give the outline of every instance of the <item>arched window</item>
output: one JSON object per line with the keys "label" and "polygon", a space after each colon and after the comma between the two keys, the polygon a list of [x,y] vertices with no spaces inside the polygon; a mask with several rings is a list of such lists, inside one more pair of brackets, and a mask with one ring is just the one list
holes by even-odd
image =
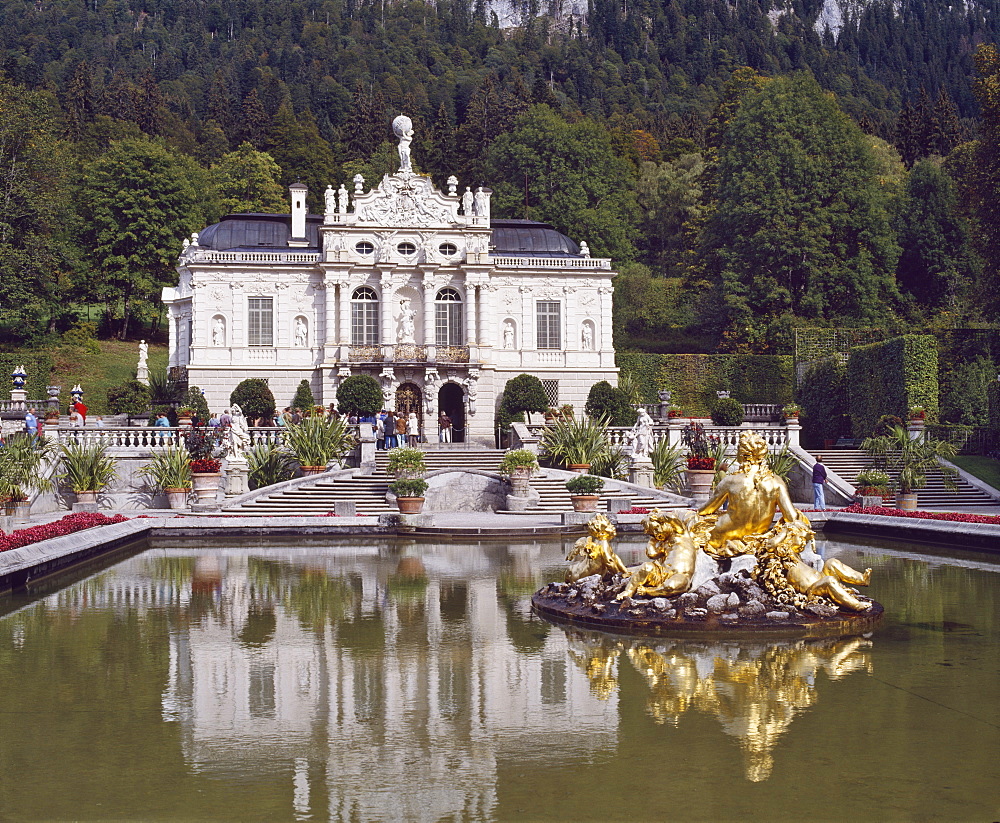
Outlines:
{"label": "arched window", "polygon": [[355,290],[352,297],[351,306],[351,316],[352,320],[351,339],[353,345],[375,345],[379,343],[379,312],[378,297],[374,289],[367,287],[362,287]]}
{"label": "arched window", "polygon": [[438,292],[436,299],[436,346],[457,346],[465,344],[464,337],[462,303],[460,294],[454,288],[444,288]]}

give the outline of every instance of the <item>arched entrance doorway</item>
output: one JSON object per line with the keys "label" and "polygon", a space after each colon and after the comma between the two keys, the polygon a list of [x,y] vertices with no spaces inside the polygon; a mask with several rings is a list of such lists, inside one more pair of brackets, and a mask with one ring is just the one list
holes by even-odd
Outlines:
{"label": "arched entrance doorway", "polygon": [[420,431],[422,435],[426,434],[423,426],[422,403],[422,396],[418,387],[411,383],[403,383],[396,389],[395,400],[395,413],[397,417],[402,416],[404,420],[408,420],[410,412],[416,412],[420,424]]}
{"label": "arched entrance doorway", "polygon": [[465,442],[465,415],[463,391],[461,386],[455,383],[449,382],[441,386],[438,395],[438,409],[445,412],[452,421],[453,442]]}

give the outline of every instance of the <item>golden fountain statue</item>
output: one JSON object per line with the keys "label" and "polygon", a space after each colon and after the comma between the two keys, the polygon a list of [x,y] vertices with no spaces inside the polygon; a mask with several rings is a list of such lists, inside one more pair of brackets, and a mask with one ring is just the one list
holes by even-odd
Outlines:
{"label": "golden fountain statue", "polygon": [[[737,446],[736,467],[720,481],[711,499],[698,511],[683,517],[655,510],[641,522],[649,538],[646,550],[648,561],[629,570],[611,547],[617,531],[607,516],[598,515],[588,523],[588,536],[579,540],[570,554],[565,584],[551,584],[535,594],[535,606],[542,614],[631,631],[647,631],[659,620],[663,632],[691,623],[765,626],[769,623],[802,626],[836,619],[844,629],[845,613],[877,619],[882,608],[851,587],[869,585],[871,569],[860,572],[833,558],[823,563],[814,551],[815,534],[807,518],[793,505],[785,482],[769,468],[767,443],[756,432],[743,432]],[[718,574],[717,561],[738,563],[739,571]],[[715,568],[715,577],[697,572],[702,567]]]}

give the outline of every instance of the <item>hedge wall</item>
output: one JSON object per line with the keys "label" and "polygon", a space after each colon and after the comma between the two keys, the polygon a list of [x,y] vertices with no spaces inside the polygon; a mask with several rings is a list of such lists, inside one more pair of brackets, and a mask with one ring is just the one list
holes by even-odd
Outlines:
{"label": "hedge wall", "polygon": [[936,419],[938,411],[937,345],[934,337],[929,335],[905,335],[884,342],[852,348],[848,362],[847,374],[848,392],[853,433],[856,438],[870,436],[880,416],[893,415],[906,419],[910,406],[923,406],[930,417]]}
{"label": "hedge wall", "polygon": [[793,358],[789,356],[723,354],[719,355],[618,353],[616,359],[621,371],[632,375],[641,387],[646,402],[656,402],[658,390],[669,389],[673,394],[672,402],[681,407],[686,415],[708,416],[720,390],[728,390],[734,398],[744,403],[787,403],[793,400],[794,376]]}
{"label": "hedge wall", "polygon": [[[46,388],[49,384],[53,365],[53,359],[47,354],[16,354],[1,353],[0,358],[0,385],[4,386],[1,396],[9,401],[9,392],[12,386],[11,375],[16,367],[22,365],[27,373],[26,388],[29,400],[43,400],[47,398]],[[68,387],[63,387],[65,396],[68,397]]]}
{"label": "hedge wall", "polygon": [[802,441],[807,448],[824,448],[827,440],[836,441],[842,435],[847,435],[845,420],[849,408],[847,391],[846,368],[839,357],[833,356],[814,362],[804,375],[797,392],[797,401],[802,407]]}

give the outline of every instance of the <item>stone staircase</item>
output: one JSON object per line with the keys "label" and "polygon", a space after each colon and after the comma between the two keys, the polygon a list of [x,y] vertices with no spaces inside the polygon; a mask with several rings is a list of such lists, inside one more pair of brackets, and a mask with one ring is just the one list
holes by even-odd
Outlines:
{"label": "stone staircase", "polygon": [[[953,492],[945,488],[942,473],[935,471],[928,474],[927,486],[918,492],[918,506],[924,507],[981,506],[996,505],[996,501],[979,489],[971,485],[960,478],[956,478],[957,491]],[[850,449],[811,451],[814,456],[821,456],[827,468],[849,483],[854,484],[858,473],[864,468],[871,465],[871,458],[863,451]]]}
{"label": "stone staircase", "polygon": [[[334,511],[336,501],[354,501],[358,514],[373,515],[396,511],[395,505],[390,506],[386,501],[387,488],[392,479],[385,472],[387,458],[385,450],[376,453],[376,471],[370,475],[333,479],[320,479],[315,483],[262,496],[238,506],[223,509],[228,512],[265,515],[323,514]],[[442,447],[435,443],[433,448],[425,450],[427,472],[451,469],[468,469],[497,472],[504,450],[468,447],[464,444]],[[523,514],[559,513],[573,510],[563,477],[547,477],[545,469],[531,481],[532,488],[539,492],[540,506]],[[634,506],[649,508],[679,508],[683,506],[651,496],[637,496],[607,486],[601,496],[600,509],[604,509],[605,501],[611,498],[629,498]]]}

